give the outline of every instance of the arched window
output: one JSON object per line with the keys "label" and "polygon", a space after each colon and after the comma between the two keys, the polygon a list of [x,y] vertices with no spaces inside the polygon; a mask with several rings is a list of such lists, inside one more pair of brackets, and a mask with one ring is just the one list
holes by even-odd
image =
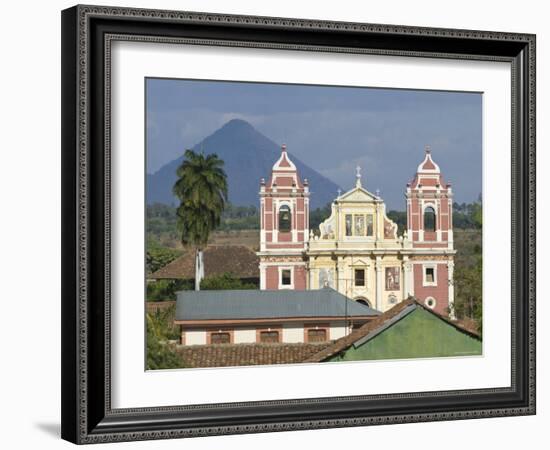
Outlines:
{"label": "arched window", "polygon": [[370,303],[367,298],[361,297],[359,297],[354,300],[357,301],[357,303],[359,303],[369,307],[371,307]]}
{"label": "arched window", "polygon": [[284,232],[289,232],[291,229],[291,211],[289,206],[285,205],[284,205],[280,207],[279,212],[279,231]]}
{"label": "arched window", "polygon": [[424,211],[424,230],[427,231],[435,231],[436,229],[436,219],[435,210],[431,207],[427,207]]}

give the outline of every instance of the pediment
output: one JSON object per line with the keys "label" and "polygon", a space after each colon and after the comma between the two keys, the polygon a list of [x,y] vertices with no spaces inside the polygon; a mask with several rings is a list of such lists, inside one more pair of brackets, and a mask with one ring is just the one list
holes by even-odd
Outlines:
{"label": "pediment", "polygon": [[361,187],[357,187],[340,196],[338,200],[341,202],[343,201],[358,202],[373,202],[377,200],[377,197]]}
{"label": "pediment", "polygon": [[353,260],[351,263],[352,266],[365,266],[369,265],[369,261],[361,259],[353,259]]}

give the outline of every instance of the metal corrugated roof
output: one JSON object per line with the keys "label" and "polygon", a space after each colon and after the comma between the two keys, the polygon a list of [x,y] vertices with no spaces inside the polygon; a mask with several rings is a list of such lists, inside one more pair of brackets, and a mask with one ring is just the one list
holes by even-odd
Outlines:
{"label": "metal corrugated roof", "polygon": [[330,288],[300,291],[290,290],[235,290],[203,291],[181,291],[177,293],[176,320],[210,320],[233,319],[263,319],[299,317],[332,317],[375,316],[382,313],[352,300]]}

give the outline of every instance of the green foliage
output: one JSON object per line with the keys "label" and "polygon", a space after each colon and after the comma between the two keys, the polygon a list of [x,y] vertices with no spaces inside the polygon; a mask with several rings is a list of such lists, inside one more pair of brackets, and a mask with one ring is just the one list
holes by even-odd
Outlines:
{"label": "green foliage", "polygon": [[164,311],[159,311],[150,314],[146,314],[147,330],[147,370],[178,368],[187,367],[181,356],[177,354],[173,345],[167,341],[179,338],[178,337],[177,327],[171,326],[175,312],[175,306]]}
{"label": "green foliage", "polygon": [[177,222],[176,207],[165,205],[164,204],[156,203],[151,205],[147,205],[146,212],[146,228],[148,240],[153,242],[155,244],[173,243],[179,239],[177,227]]}
{"label": "green foliage", "polygon": [[244,282],[236,277],[230,273],[224,273],[223,275],[217,276],[207,277],[202,280],[201,285],[201,290],[230,290],[253,289],[258,289],[257,285],[253,283],[248,283]]}
{"label": "green foliage", "polygon": [[387,213],[387,217],[398,225],[398,234],[402,236],[403,232],[407,229],[407,215],[406,211],[398,211],[392,210]]}
{"label": "green foliage", "polygon": [[170,340],[179,339],[180,335],[179,336],[178,326],[174,325],[176,309],[175,303],[167,308],[158,309],[154,312],[148,313],[147,316],[148,325],[152,332],[157,336],[159,340]]}
{"label": "green foliage", "polygon": [[147,273],[152,273],[158,270],[174,260],[181,255],[181,251],[161,246],[154,241],[150,239],[147,243],[147,247],[146,262]]}
{"label": "green foliage", "polygon": [[453,205],[453,227],[461,229],[478,229],[482,227],[481,219],[482,207],[480,202],[466,203],[460,203],[455,202]]}
{"label": "green foliage", "polygon": [[482,270],[481,257],[479,257],[477,265],[472,266],[460,267],[454,271],[455,296],[454,309],[456,317],[460,319],[467,318],[474,319],[478,325],[478,331],[481,332],[482,318]]}
{"label": "green foliage", "polygon": [[223,212],[220,225],[218,229],[223,231],[236,230],[242,230],[259,229],[260,225],[259,209],[254,206],[237,206],[227,203]]}
{"label": "green foliage", "polygon": [[[184,290],[192,290],[194,287],[193,280],[165,279],[150,281],[147,285],[147,301],[172,301],[176,300],[176,292]],[[219,276],[212,276],[204,278],[201,283],[201,290],[222,290],[259,289],[256,283],[242,281],[229,272]]]}
{"label": "green foliage", "polygon": [[310,225],[310,229],[317,233],[319,225],[331,215],[331,203],[327,203],[324,207],[316,209],[310,212],[310,219],[309,221]]}
{"label": "green foliage", "polygon": [[191,245],[201,249],[207,245],[209,234],[221,223],[221,216],[227,200],[227,178],[223,168],[224,162],[214,154],[198,154],[191,150],[186,150],[184,160],[177,171],[178,178],[173,188],[173,192],[181,201],[176,213],[178,225],[181,235],[181,241],[183,245]]}
{"label": "green foliage", "polygon": [[188,290],[193,289],[193,280],[166,279],[152,281],[147,283],[147,301],[169,301],[176,300],[176,292],[183,290]]}
{"label": "green foliage", "polygon": [[[454,273],[455,299],[453,307],[456,317],[460,319],[465,318],[469,318],[475,320],[478,326],[478,331],[482,333],[482,247],[478,244],[474,244],[468,259],[467,259],[460,253],[465,251],[457,246],[458,253],[457,258],[457,264]],[[481,203],[474,203],[467,206],[468,214],[475,229],[480,233],[482,228],[482,207]]]}

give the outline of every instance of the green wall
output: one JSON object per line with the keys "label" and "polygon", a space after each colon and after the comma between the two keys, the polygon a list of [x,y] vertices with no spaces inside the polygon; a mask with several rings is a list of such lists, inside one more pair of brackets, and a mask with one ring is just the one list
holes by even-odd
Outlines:
{"label": "green wall", "polygon": [[328,361],[346,361],[415,358],[453,356],[482,355],[482,342],[464,333],[420,307],[418,307],[410,313],[373,338],[356,348],[352,346],[338,355],[333,357]]}

